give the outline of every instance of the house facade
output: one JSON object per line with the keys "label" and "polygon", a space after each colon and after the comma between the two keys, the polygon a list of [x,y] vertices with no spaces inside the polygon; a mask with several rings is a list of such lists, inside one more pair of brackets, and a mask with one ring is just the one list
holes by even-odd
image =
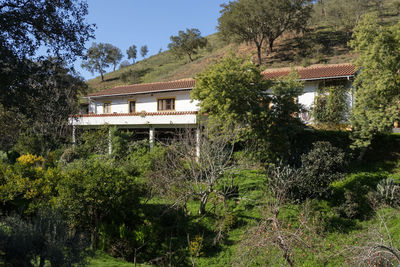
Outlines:
{"label": "house facade", "polygon": [[356,68],[353,64],[326,64],[324,65],[312,65],[308,67],[280,68],[272,69],[268,69],[263,72],[263,76],[267,79],[277,79],[289,75],[293,69],[298,72],[299,80],[304,81],[304,88],[303,93],[298,97],[297,102],[301,104],[304,108],[304,112],[299,115],[302,121],[306,123],[313,123],[310,115],[310,111],[314,103],[315,98],[318,94],[320,88],[328,86],[341,85],[348,89],[347,105],[351,108],[353,106],[354,100],[354,92],[352,86],[353,81],[356,74],[355,72]]}
{"label": "house facade", "polygon": [[[140,130],[148,135],[151,145],[156,138],[157,134],[170,129],[192,128],[196,132],[196,136],[200,136],[197,127],[197,115],[199,108],[199,101],[190,99],[190,91],[195,85],[195,79],[184,79],[175,81],[120,86],[87,95],[88,105],[88,114],[75,115],[70,118],[70,123],[73,127],[74,131],[73,141],[75,141],[75,127],[90,128],[95,128],[106,124],[119,127]],[[310,122],[310,117],[308,111],[312,106],[315,98],[318,93],[318,88],[322,86],[341,84],[349,88],[348,104],[352,106],[353,98],[351,86],[355,73],[355,67],[350,64],[338,64],[334,65],[315,65],[307,67],[295,67],[300,79],[305,83],[303,94],[298,97],[297,101],[305,107],[306,111],[300,115],[304,122]],[[277,79],[288,75],[293,68],[266,69],[262,74],[267,79]]]}

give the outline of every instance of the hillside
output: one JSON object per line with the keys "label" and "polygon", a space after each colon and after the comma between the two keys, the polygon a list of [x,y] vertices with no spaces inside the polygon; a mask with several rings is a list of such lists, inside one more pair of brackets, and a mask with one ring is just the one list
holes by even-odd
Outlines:
{"label": "hillside", "polygon": [[[256,59],[256,52],[254,48],[251,44],[243,44],[239,45],[231,43],[225,43],[218,38],[217,33],[206,37],[209,44],[206,48],[200,50],[194,61],[190,63],[187,58],[177,58],[169,50],[155,55],[124,68],[105,74],[105,81],[101,83],[101,78],[99,77],[88,81],[89,92],[93,92],[102,90],[119,85],[173,80],[193,77],[205,68],[222,57],[231,53],[239,56],[251,58],[255,63]],[[269,55],[266,49],[263,54],[263,64],[262,68],[269,68],[287,66],[291,64],[296,65],[308,65],[318,63],[343,63],[351,61],[353,57],[346,45],[346,41],[342,41],[343,37],[337,32],[330,32],[318,31],[324,33],[317,36],[310,34],[306,37],[289,35],[284,36],[278,40],[273,53]],[[315,42],[321,43],[317,47],[321,48],[315,51],[315,48],[311,48]],[[122,79],[125,74],[126,78]]]}

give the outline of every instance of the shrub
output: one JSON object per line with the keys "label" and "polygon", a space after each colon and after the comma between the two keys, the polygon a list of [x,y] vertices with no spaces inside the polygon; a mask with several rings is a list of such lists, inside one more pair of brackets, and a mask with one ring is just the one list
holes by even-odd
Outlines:
{"label": "shrub", "polygon": [[66,168],[65,174],[58,186],[59,192],[58,203],[65,211],[71,222],[84,228],[91,232],[92,244],[95,247],[100,228],[102,224],[112,222],[111,230],[105,234],[110,235],[116,228],[118,229],[123,222],[128,222],[134,226],[136,222],[136,212],[138,212],[139,198],[138,190],[135,178],[127,175],[120,169],[116,167],[113,161],[108,160],[104,160],[104,157],[92,157],[88,159],[75,161]]}
{"label": "shrub", "polygon": [[393,206],[399,206],[400,204],[400,184],[394,182],[393,178],[390,178],[383,180],[378,184],[376,188],[378,199],[387,204]]}
{"label": "shrub", "polygon": [[351,192],[347,190],[344,192],[344,196],[345,200],[336,210],[341,216],[351,219],[357,218],[360,214],[360,206],[358,202],[357,201],[357,197]]}
{"label": "shrub", "polygon": [[76,231],[71,231],[59,212],[48,210],[38,212],[38,214],[32,221],[25,221],[19,217],[6,217],[0,224],[0,252],[1,250],[0,259],[11,266],[32,266],[32,261],[40,260],[39,266],[43,266],[45,261],[49,261],[52,266],[71,266],[75,264],[84,263],[87,253],[86,248],[88,247],[88,243],[82,234]]}
{"label": "shrub", "polygon": [[345,155],[342,150],[333,146],[328,142],[315,142],[311,150],[308,154],[304,154],[301,158],[301,167],[299,172],[297,184],[298,188],[299,199],[322,197],[326,195],[329,190],[330,184],[334,181],[339,180],[344,178],[345,166]]}
{"label": "shrub", "polygon": [[285,194],[288,199],[298,201],[302,201],[308,198],[312,199],[313,198],[326,197],[330,189],[330,184],[334,181],[344,178],[345,166],[345,153],[340,149],[333,146],[328,142],[315,142],[309,152],[301,156],[301,165],[298,169],[288,166],[280,167],[276,170],[268,174],[274,183],[279,183],[275,187],[285,185]]}
{"label": "shrub", "polygon": [[141,82],[142,72],[137,70],[133,70],[131,69],[124,72],[120,75],[120,79],[124,82],[127,83],[136,84]]}

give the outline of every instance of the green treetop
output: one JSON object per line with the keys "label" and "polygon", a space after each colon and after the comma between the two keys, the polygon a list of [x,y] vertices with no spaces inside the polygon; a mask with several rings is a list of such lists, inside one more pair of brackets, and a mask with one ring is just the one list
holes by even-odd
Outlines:
{"label": "green treetop", "polygon": [[207,40],[203,37],[198,29],[192,28],[194,29],[186,29],[186,32],[182,31],[179,31],[178,36],[170,36],[171,43],[167,46],[174,54],[180,57],[183,55],[187,55],[190,61],[194,61],[193,60],[192,56],[196,54],[199,48],[204,48],[207,44]]}

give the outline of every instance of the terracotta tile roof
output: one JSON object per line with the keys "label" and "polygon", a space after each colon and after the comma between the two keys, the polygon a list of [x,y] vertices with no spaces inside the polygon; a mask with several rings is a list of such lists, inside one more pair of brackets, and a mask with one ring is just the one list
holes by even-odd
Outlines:
{"label": "terracotta tile roof", "polygon": [[132,94],[136,94],[150,92],[165,91],[179,89],[193,88],[195,84],[195,79],[183,79],[179,80],[164,82],[160,82],[140,84],[129,85],[119,86],[101,91],[89,94],[88,93],[88,97],[94,96],[119,95]]}
{"label": "terracotta tile roof", "polygon": [[124,113],[120,113],[100,114],[84,114],[69,116],[72,117],[76,118],[85,117],[110,117],[129,116],[156,116],[175,115],[185,115],[196,114],[199,112],[195,111],[167,111],[163,112],[144,112]]}
{"label": "terracotta tile roof", "polygon": [[[326,78],[331,78],[347,76],[353,76],[355,73],[355,66],[351,64],[334,64],[324,65],[312,65],[308,67],[294,67],[295,70],[297,70],[300,76],[300,79],[305,80],[321,79]],[[273,79],[282,77],[286,76],[291,72],[292,68],[279,68],[275,69],[268,69],[262,72],[263,76],[267,79]]]}

